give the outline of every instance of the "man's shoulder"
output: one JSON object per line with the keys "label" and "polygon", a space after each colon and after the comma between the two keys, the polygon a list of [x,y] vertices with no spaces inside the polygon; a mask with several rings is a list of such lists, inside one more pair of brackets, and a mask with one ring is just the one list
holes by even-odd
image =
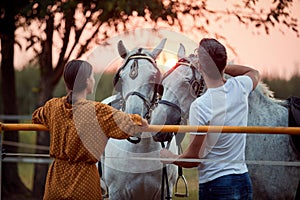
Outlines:
{"label": "man's shoulder", "polygon": [[242,82],[251,82],[252,84],[252,80],[249,76],[245,75],[238,75],[240,76],[231,77],[227,80],[230,81],[235,82],[233,81]]}
{"label": "man's shoulder", "polygon": [[209,93],[208,91],[206,92],[202,95],[194,100],[191,105],[191,107],[204,107],[202,106],[207,105],[207,102],[210,102],[210,98],[209,100],[210,97],[208,93]]}
{"label": "man's shoulder", "polygon": [[252,80],[249,76],[245,75],[240,75],[242,76],[238,76],[229,78],[227,82],[232,84],[233,85],[241,86],[243,88],[249,91],[249,92],[252,91],[253,84]]}

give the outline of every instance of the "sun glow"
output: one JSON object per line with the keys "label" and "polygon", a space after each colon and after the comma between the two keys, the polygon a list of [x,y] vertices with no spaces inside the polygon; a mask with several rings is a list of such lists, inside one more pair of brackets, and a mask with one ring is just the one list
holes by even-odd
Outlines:
{"label": "sun glow", "polygon": [[175,66],[176,62],[177,64],[177,59],[173,58],[171,58],[167,60],[164,65],[169,68],[173,68],[171,67]]}
{"label": "sun glow", "polygon": [[177,61],[177,59],[175,58],[169,58],[165,60],[160,67],[163,72],[166,72],[167,71],[176,65]]}

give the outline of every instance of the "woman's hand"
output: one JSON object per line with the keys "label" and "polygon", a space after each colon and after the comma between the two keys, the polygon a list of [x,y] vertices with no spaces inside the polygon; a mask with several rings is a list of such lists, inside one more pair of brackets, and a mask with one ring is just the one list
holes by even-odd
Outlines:
{"label": "woman's hand", "polygon": [[142,117],[142,122],[141,120],[142,125],[140,125],[144,128],[147,128],[149,125],[147,120],[143,118]]}

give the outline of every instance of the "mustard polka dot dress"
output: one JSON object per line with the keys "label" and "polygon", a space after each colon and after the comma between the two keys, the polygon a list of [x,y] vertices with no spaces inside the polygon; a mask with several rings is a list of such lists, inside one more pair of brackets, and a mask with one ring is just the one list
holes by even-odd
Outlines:
{"label": "mustard polka dot dress", "polygon": [[98,102],[86,100],[80,100],[73,105],[67,103],[65,96],[61,98],[54,98],[50,100],[43,106],[35,110],[32,116],[32,122],[45,125],[49,129],[50,135],[50,156],[54,158],[53,162],[50,166],[47,174],[44,197],[45,200],[71,199],[74,200],[88,200],[101,199],[100,177],[96,165],[100,158],[103,152],[108,138],[125,139],[140,131],[141,119],[139,115],[125,113],[115,109],[105,104]]}

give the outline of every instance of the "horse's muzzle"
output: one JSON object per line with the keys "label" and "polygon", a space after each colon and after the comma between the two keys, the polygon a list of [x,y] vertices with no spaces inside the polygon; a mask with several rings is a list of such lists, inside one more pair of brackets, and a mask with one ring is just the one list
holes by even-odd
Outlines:
{"label": "horse's muzzle", "polygon": [[173,132],[159,132],[153,136],[153,140],[156,142],[170,142],[172,139],[174,135]]}

